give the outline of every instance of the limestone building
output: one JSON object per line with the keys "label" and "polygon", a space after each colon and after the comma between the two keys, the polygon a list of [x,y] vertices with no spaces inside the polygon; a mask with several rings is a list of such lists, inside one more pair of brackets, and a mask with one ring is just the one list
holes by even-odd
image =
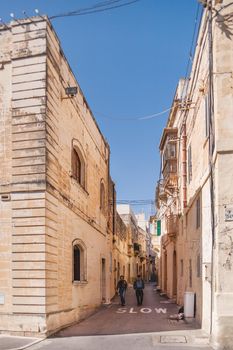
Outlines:
{"label": "limestone building", "polygon": [[149,225],[149,229],[148,252],[149,262],[148,260],[149,265],[148,272],[148,278],[149,280],[155,282],[158,286],[158,274],[160,269],[159,267],[160,261],[161,243],[160,228],[157,228],[157,219],[156,215],[152,215],[151,217],[150,215]]}
{"label": "limestone building", "polygon": [[186,292],[193,292],[195,296],[195,316],[204,330],[210,334],[211,341],[215,349],[232,349],[233,345],[232,331],[233,311],[232,246],[233,215],[232,204],[233,192],[232,188],[233,168],[233,129],[232,124],[233,102],[232,79],[233,61],[233,45],[232,22],[233,6],[231,0],[221,1],[203,1],[205,6],[202,17],[191,71],[189,79],[180,81],[174,98],[170,115],[160,143],[160,148],[162,160],[163,177],[158,184],[156,193],[158,210],[158,217],[161,221],[162,238],[161,255],[160,282],[162,288],[171,297],[176,297],[179,304],[184,304],[184,297]]}
{"label": "limestone building", "polygon": [[117,211],[116,196],[115,185],[110,178],[109,189],[109,216],[108,229],[110,240],[110,270],[111,274],[110,283],[110,295],[112,299],[116,293],[117,284],[122,274],[129,284],[131,283],[133,278],[133,270],[134,262],[132,259],[132,245],[131,232],[128,226],[126,225]]}
{"label": "limestone building", "polygon": [[16,332],[22,334],[46,335],[87,315],[103,302],[110,302],[110,254],[111,246],[109,231],[108,189],[109,185],[109,147],[99,129],[85,98],[63,53],[57,36],[47,18],[36,17],[15,22],[0,28],[0,220],[0,332]]}
{"label": "limestone building", "polygon": [[145,281],[147,278],[146,250],[146,233],[140,226],[136,216],[129,204],[117,204],[117,210],[123,222],[127,228],[128,236],[127,240],[129,261],[128,262],[128,271],[131,271],[128,274],[130,282],[133,282],[136,278],[138,274],[142,274],[141,275]]}

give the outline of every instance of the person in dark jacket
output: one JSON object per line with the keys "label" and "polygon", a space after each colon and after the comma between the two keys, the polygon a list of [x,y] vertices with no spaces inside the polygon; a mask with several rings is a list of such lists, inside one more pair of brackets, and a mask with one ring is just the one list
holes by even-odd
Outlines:
{"label": "person in dark jacket", "polygon": [[136,295],[137,301],[137,305],[142,305],[143,300],[143,296],[144,282],[141,277],[142,276],[138,275],[136,280],[134,282],[133,288],[134,288]]}
{"label": "person in dark jacket", "polygon": [[127,284],[126,279],[125,281],[123,274],[122,276],[121,274],[120,279],[117,284],[117,290],[120,296],[121,301],[121,305],[124,306],[125,306],[125,295],[127,287]]}

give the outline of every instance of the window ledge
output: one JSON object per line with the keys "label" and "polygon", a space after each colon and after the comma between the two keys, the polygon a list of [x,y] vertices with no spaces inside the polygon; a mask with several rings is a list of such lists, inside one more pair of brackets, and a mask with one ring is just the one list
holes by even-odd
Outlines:
{"label": "window ledge", "polygon": [[89,196],[89,193],[87,191],[75,178],[71,176],[72,182],[72,184],[74,184],[87,196]]}
{"label": "window ledge", "polygon": [[73,281],[72,284],[76,286],[83,286],[88,284],[88,281],[84,280],[86,281]]}

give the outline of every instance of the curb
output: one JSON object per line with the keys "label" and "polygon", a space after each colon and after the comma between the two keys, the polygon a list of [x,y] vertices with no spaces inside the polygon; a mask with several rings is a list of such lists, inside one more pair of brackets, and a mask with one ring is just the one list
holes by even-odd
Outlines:
{"label": "curb", "polygon": [[21,350],[26,349],[43,341],[47,339],[48,338],[40,338],[42,339],[38,339],[27,344],[19,347],[10,348],[10,347],[5,350]]}

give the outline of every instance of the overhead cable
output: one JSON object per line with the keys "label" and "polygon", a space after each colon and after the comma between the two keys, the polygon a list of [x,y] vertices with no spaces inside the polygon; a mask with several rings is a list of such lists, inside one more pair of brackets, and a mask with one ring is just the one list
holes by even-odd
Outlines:
{"label": "overhead cable", "polygon": [[152,205],[156,202],[155,201],[150,199],[146,200],[129,200],[125,199],[127,200],[116,200],[116,203],[119,204],[128,204],[132,206],[138,205],[141,206]]}
{"label": "overhead cable", "polygon": [[[189,52],[187,66],[186,64],[185,82],[182,89],[181,97],[183,100],[185,94],[187,93],[187,84],[190,68],[190,64],[194,63],[193,62],[193,55],[194,45],[196,44],[197,36],[200,26],[200,20],[203,11],[201,11],[201,16],[200,13],[200,2],[197,6],[195,18],[194,27],[191,43],[190,49]],[[186,96],[185,97],[186,99]]]}
{"label": "overhead cable", "polygon": [[140,0],[126,0],[128,1],[122,0],[108,0],[110,1],[105,1],[86,8],[81,8],[75,11],[68,12],[55,15],[49,17],[49,19],[53,19],[65,17],[78,16],[91,14],[95,13],[108,11],[114,9],[131,5],[137,2],[142,1]]}
{"label": "overhead cable", "polygon": [[152,119],[159,116],[164,114],[172,110],[173,108],[174,107],[170,107],[160,112],[151,114],[149,115],[138,117],[118,117],[120,118],[109,117],[105,115],[101,114],[103,113],[97,113],[99,112],[95,111],[95,114],[99,116],[100,118],[104,117],[103,118],[116,121],[133,121],[137,120],[140,121]]}
{"label": "overhead cable", "polygon": [[[106,115],[99,111],[95,110],[92,111],[88,104],[88,109],[94,113],[94,115],[99,117],[102,118],[115,121],[135,121],[140,120],[142,121],[152,119],[159,116],[164,114],[170,111],[175,107],[173,106],[171,107],[156,113],[150,114],[150,115],[130,117],[111,117]],[[76,102],[77,104],[82,107],[84,106],[84,104],[77,101]]]}

